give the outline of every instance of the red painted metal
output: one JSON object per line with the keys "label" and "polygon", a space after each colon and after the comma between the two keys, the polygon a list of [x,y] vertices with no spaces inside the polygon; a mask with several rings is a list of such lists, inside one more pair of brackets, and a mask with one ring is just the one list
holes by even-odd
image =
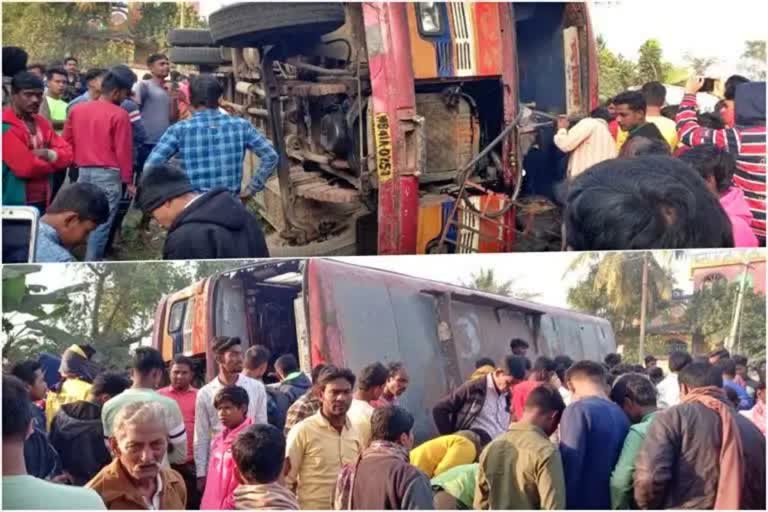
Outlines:
{"label": "red painted metal", "polygon": [[407,144],[403,125],[415,116],[415,90],[410,48],[410,40],[405,3],[368,3],[362,4],[371,79],[374,119],[383,113],[387,116],[391,140],[391,174],[387,177],[379,173],[378,204],[378,254],[415,254],[417,244],[418,212],[418,192],[416,144]]}
{"label": "red painted metal", "polygon": [[478,76],[491,76],[500,74],[502,66],[502,45],[499,27],[499,4],[486,2],[473,3],[474,12],[476,44],[475,50]]}
{"label": "red painted metal", "polygon": [[[514,122],[518,112],[518,99],[519,85],[517,69],[517,39],[512,4],[504,3],[498,3],[501,37],[502,67],[503,105],[503,117],[504,127]],[[517,153],[518,147],[515,130],[511,134],[502,144],[503,181],[508,191],[512,191],[517,177],[517,170],[521,164],[516,155],[514,159],[509,156]],[[504,231],[503,239],[505,248],[511,251],[515,244],[515,230],[511,229]],[[514,205],[504,216],[504,221],[506,225],[514,226],[516,214]]]}
{"label": "red painted metal", "polygon": [[585,2],[583,5],[586,21],[588,56],[588,63],[589,69],[588,73],[589,79],[589,112],[598,107],[600,102],[599,97],[599,54],[597,44],[597,39],[594,32],[591,20],[589,5]]}

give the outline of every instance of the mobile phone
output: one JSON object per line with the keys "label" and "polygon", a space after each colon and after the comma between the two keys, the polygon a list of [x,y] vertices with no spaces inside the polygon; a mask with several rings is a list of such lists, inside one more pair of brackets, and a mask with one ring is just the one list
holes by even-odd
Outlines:
{"label": "mobile phone", "polygon": [[35,207],[2,207],[2,263],[26,263],[35,261],[35,253],[39,216],[39,212]]}
{"label": "mobile phone", "polygon": [[710,93],[714,91],[715,82],[715,78],[706,78],[705,76],[703,84],[699,92],[703,92]]}

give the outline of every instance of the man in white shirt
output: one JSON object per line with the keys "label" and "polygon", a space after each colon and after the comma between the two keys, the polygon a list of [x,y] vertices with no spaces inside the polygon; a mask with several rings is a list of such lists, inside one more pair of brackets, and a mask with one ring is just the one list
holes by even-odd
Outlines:
{"label": "man in white shirt", "polygon": [[657,386],[658,398],[657,402],[659,409],[667,408],[679,404],[680,400],[680,392],[678,380],[678,373],[686,366],[692,362],[692,358],[689,353],[681,351],[673,351],[669,357],[668,364],[670,372]]}
{"label": "man in white shirt", "polygon": [[379,400],[388,379],[389,373],[386,367],[381,362],[377,362],[365,367],[360,373],[357,380],[357,388],[347,415],[348,419],[359,432],[361,436],[361,444],[363,448],[367,447],[370,441],[372,432],[371,425],[371,418],[375,409],[370,403]]}
{"label": "man in white shirt", "polygon": [[616,144],[610,132],[609,125],[610,115],[605,107],[593,110],[590,116],[581,120],[572,127],[566,116],[561,116],[558,120],[558,130],[554,138],[555,145],[562,151],[569,154],[568,169],[568,178],[573,179],[591,167],[603,161],[617,157]]}
{"label": "man in white shirt", "polygon": [[212,349],[219,367],[219,372],[217,376],[199,390],[196,399],[195,418],[194,453],[199,492],[203,493],[208,465],[210,444],[213,437],[221,431],[223,427],[213,403],[215,394],[223,387],[229,385],[236,385],[245,389],[249,397],[248,411],[247,416],[253,419],[254,424],[267,424],[267,400],[265,386],[260,382],[241,374],[243,367],[243,351],[240,338],[236,337],[219,337],[214,340]]}

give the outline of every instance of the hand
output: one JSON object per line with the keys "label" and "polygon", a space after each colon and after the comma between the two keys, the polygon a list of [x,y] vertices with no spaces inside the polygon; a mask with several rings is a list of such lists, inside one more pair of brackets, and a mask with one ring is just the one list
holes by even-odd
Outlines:
{"label": "hand", "polygon": [[703,86],[705,79],[701,77],[696,76],[692,76],[687,82],[685,88],[685,94],[695,94],[699,92]]}
{"label": "hand", "polygon": [[55,153],[47,149],[35,149],[32,151],[34,155],[40,158],[49,162],[55,161]]}
{"label": "hand", "polygon": [[558,130],[562,129],[566,129],[566,131],[569,127],[569,122],[566,116],[564,115],[560,115],[559,117],[558,115],[557,126]]}
{"label": "hand", "polygon": [[197,480],[197,488],[198,492],[202,494],[204,492],[206,481],[206,477],[204,476],[202,477],[198,477]]}
{"label": "hand", "polygon": [[136,196],[137,187],[132,184],[128,184],[126,188],[128,197],[132,198]]}
{"label": "hand", "polygon": [[70,477],[67,473],[63,473],[61,474],[56,476],[51,479],[52,482],[60,484],[71,485],[72,481]]}

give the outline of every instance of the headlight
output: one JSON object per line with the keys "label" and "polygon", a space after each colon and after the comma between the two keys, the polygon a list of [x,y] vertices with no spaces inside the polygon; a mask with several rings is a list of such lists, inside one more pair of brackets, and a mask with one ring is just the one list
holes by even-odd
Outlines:
{"label": "headlight", "polygon": [[439,4],[434,2],[421,2],[416,4],[420,31],[426,35],[433,35],[443,33],[443,25],[441,17],[441,12],[439,8]]}

